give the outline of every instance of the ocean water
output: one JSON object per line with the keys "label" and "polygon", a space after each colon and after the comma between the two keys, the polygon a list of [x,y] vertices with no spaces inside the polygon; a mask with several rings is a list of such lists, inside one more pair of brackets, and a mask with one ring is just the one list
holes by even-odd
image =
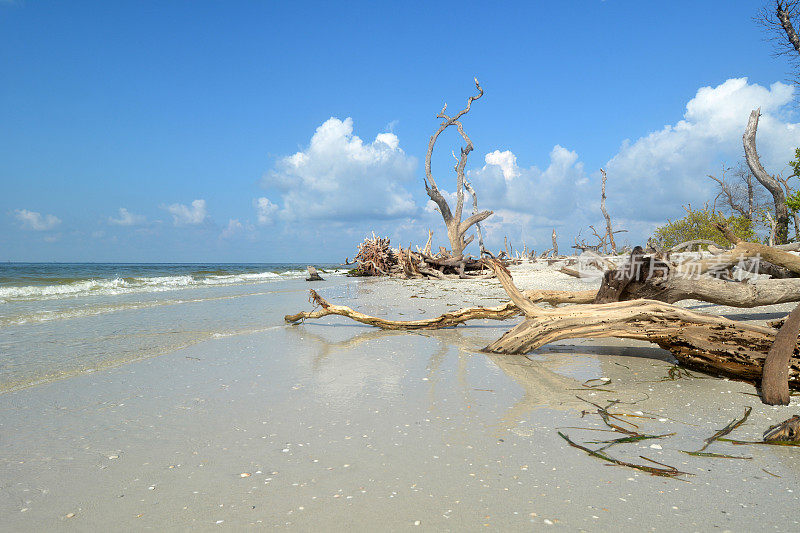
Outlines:
{"label": "ocean water", "polygon": [[[126,264],[0,263],[0,393],[158,355],[211,338],[274,327],[286,311],[281,304],[283,293],[307,291],[305,264]],[[338,265],[318,264],[329,276],[344,282],[344,270]]]}

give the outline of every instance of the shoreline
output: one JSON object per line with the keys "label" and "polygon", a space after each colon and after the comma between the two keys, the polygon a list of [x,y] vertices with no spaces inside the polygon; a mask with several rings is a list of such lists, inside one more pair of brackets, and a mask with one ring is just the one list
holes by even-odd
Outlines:
{"label": "shoreline", "polygon": [[[6,527],[13,530],[154,528],[170,531],[258,525],[306,530],[322,527],[404,530],[418,527],[443,530],[522,529],[550,526],[591,531],[706,529],[741,531],[772,526],[790,530],[797,521],[800,456],[793,448],[716,444],[711,451],[753,456],[745,461],[691,457],[681,451],[698,449],[704,439],[752,406],[750,420],[730,436],[753,441],[770,425],[796,414],[797,400],[787,407],[762,406],[751,385],[703,376],[662,382],[672,365],[669,353],[646,344],[603,339],[563,341],[521,357],[489,355],[477,352],[520,320],[481,321],[445,330],[422,332],[387,332],[356,324],[338,316],[293,326],[277,326],[265,331],[209,339],[164,355],[0,395],[0,440],[4,452],[0,476],[6,482],[0,504]],[[307,309],[307,287],[318,289],[326,298],[376,316],[407,319],[431,316],[468,305],[495,304],[506,296],[496,280],[463,282],[366,279],[355,281],[333,279],[321,285],[297,283],[270,316]],[[569,446],[556,433],[561,430],[580,443],[611,438],[598,416],[580,414],[593,408],[575,396],[597,402],[620,399],[620,412],[652,414],[655,419],[632,419],[645,432],[677,434],[669,438],[615,446],[607,453],[637,463],[641,454],[695,475],[682,480],[653,477],[627,468],[611,467]],[[591,288],[590,283],[555,274],[511,269],[520,288]],[[752,310],[719,308],[715,311],[764,320],[786,305]],[[584,387],[585,380],[607,378],[609,393]]]}

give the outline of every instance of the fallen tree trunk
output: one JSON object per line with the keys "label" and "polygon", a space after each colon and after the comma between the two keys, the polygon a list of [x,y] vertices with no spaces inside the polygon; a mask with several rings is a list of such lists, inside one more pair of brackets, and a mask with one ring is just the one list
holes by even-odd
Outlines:
{"label": "fallen tree trunk", "polygon": [[[498,263],[492,263],[495,273],[512,300],[526,316],[526,320],[483,350],[494,353],[523,354],[555,341],[572,338],[624,338],[649,341],[669,351],[683,366],[708,373],[756,383],[760,381],[765,359],[775,339],[775,332],[771,328],[733,321],[722,317],[692,311],[658,301],[640,300],[549,309],[542,309],[526,298],[514,285],[509,271]],[[795,337],[794,348],[788,366],[788,383],[791,388],[800,389],[800,355]]]}
{"label": "fallen tree trunk", "polygon": [[746,281],[738,282],[724,280],[702,275],[692,276],[682,272],[680,267],[652,256],[641,255],[641,248],[637,247],[631,255],[629,262],[615,270],[606,272],[594,303],[603,303],[641,299],[648,299],[671,303],[689,299],[699,300],[711,303],[741,308],[746,308],[800,301],[800,279],[794,278],[750,282]]}
{"label": "fallen tree trunk", "polygon": [[[726,238],[735,244],[734,248],[710,258],[687,262],[678,266],[677,272],[687,276],[703,274],[712,270],[723,269],[747,260],[753,257],[757,257],[774,265],[785,268],[800,275],[800,258],[780,248],[752,242],[743,241],[725,226],[717,224],[717,228],[724,234]],[[795,247],[786,247],[792,249]]]}
{"label": "fallen tree trunk", "polygon": [[616,270],[605,274],[603,284],[597,293],[594,303],[604,303],[642,299],[650,299],[672,304],[688,299],[739,308],[749,308],[800,301],[800,278],[795,278],[749,282],[727,281],[706,276],[694,278],[680,276],[646,277],[621,281],[615,278]]}

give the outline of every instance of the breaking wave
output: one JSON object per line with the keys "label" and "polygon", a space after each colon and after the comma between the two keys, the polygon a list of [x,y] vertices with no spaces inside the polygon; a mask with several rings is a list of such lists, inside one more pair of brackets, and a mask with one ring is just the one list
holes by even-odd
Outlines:
{"label": "breaking wave", "polygon": [[15,301],[49,300],[72,297],[118,295],[136,293],[153,293],[178,290],[187,288],[259,283],[302,277],[306,273],[296,270],[281,273],[267,272],[227,274],[207,273],[196,273],[185,275],[145,277],[131,277],[104,279],[59,280],[55,283],[39,284],[0,287],[0,303]]}

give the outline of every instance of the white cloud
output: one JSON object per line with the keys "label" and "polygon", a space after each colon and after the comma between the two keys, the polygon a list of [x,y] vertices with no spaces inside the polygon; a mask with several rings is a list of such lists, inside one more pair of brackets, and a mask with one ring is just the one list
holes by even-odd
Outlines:
{"label": "white cloud", "polygon": [[173,216],[174,225],[178,226],[191,225],[198,225],[204,222],[207,217],[206,202],[202,199],[196,199],[191,203],[191,207],[178,203],[170,205],[164,208]]}
{"label": "white cloud", "polygon": [[257,218],[258,224],[263,225],[273,224],[274,220],[274,215],[278,210],[278,206],[273,203],[266,197],[261,197],[254,200],[253,203],[256,209]]}
{"label": "white cloud", "polygon": [[316,130],[307,149],[281,159],[276,163],[275,168],[266,174],[263,180],[265,187],[277,187],[282,192],[282,205],[279,214],[285,220],[309,219],[320,220],[395,219],[413,215],[418,209],[411,195],[403,185],[414,180],[416,159],[405,154],[399,147],[399,139],[392,133],[380,133],[372,143],[365,143],[353,133],[352,118],[341,120],[331,117]]}
{"label": "white cloud", "polygon": [[498,166],[501,170],[504,178],[508,183],[521,174],[517,166],[517,158],[511,151],[507,150],[502,152],[498,150],[485,155],[485,163],[488,165],[493,165]]}
{"label": "white cloud", "polygon": [[24,209],[16,209],[14,213],[15,218],[20,221],[23,228],[38,231],[44,231],[53,229],[61,223],[61,220],[55,216],[50,214],[43,215],[39,212],[35,212]]}
{"label": "white cloud", "polygon": [[130,226],[143,225],[146,221],[146,217],[142,215],[137,215],[130,212],[125,208],[119,208],[118,212],[119,214],[119,218],[108,217],[108,222],[113,225]]}
{"label": "white cloud", "polygon": [[618,215],[635,219],[655,221],[680,213],[681,205],[689,203],[696,205],[711,198],[711,182],[705,175],[718,173],[720,160],[732,165],[743,156],[742,136],[751,110],[761,107],[762,116],[759,122],[757,144],[761,160],[769,173],[780,173],[786,169],[786,163],[793,158],[794,148],[800,145],[800,125],[785,121],[782,115],[783,108],[792,101],[793,87],[776,81],[768,88],[755,84],[749,84],[747,78],[730,79],[715,87],[702,87],[687,104],[683,119],[633,142],[625,141],[618,152],[607,164],[609,184],[614,189],[609,194],[609,205]]}
{"label": "white cloud", "polygon": [[484,159],[486,164],[480,169],[470,171],[468,176],[477,192],[479,204],[482,208],[497,210],[503,209],[513,212],[534,214],[538,217],[551,218],[560,218],[574,210],[578,193],[587,182],[582,163],[578,161],[578,154],[557,144],[551,151],[549,165],[544,171],[534,166],[527,168],[520,168],[517,163],[517,157],[510,151],[501,151],[497,150],[486,155]]}
{"label": "white cloud", "polygon": [[230,238],[240,232],[244,230],[244,225],[237,219],[229,219],[228,224],[223,230],[220,236],[221,238],[226,239]]}

